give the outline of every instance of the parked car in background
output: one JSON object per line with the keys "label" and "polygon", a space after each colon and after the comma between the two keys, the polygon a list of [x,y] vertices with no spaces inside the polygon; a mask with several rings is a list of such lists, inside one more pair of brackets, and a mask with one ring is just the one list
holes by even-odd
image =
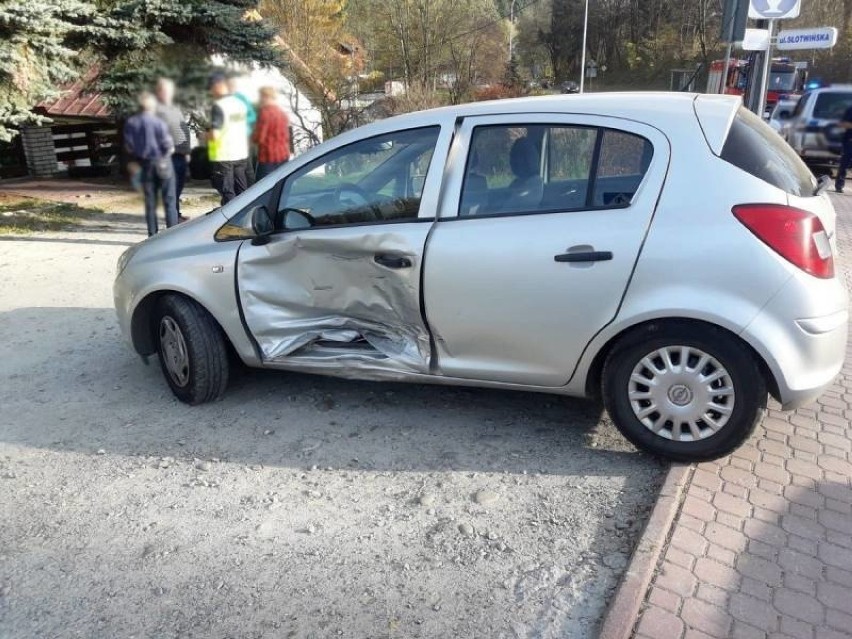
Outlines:
{"label": "parked car in background", "polygon": [[784,127],[784,137],[804,161],[815,164],[836,162],[841,155],[844,130],[838,126],[846,110],[852,106],[852,85],[836,85],[814,90],[803,95]]}
{"label": "parked car in background", "polygon": [[578,83],[574,81],[566,81],[559,84],[559,89],[560,93],[565,94],[577,94],[581,91]]}
{"label": "parked car in background", "polygon": [[457,106],[394,117],[342,134],[291,161],[222,208],[131,247],[120,259],[113,293],[121,328],[139,355],[158,355],[165,378],[177,398],[192,405],[217,399],[227,388],[232,350],[248,366],[357,378],[475,386],[602,398],[617,427],[634,444],[657,455],[682,460],[708,459],[728,453],[746,439],[763,416],[769,392],[788,410],[815,399],[841,370],[847,337],[847,295],[834,269],[835,213],[810,171],[776,133],[732,96],[638,93],[525,98]]}
{"label": "parked car in background", "polygon": [[769,114],[768,125],[785,138],[785,130],[789,123],[796,106],[799,101],[798,97],[780,99]]}

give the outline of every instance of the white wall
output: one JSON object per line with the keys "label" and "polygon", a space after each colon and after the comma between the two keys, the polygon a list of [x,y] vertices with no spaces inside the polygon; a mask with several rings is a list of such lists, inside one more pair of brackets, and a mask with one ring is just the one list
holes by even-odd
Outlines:
{"label": "white wall", "polygon": [[293,129],[293,144],[296,155],[323,141],[321,114],[304,94],[297,89],[293,83],[276,68],[250,67],[228,63],[220,56],[213,56],[212,60],[214,64],[240,74],[236,81],[237,90],[256,104],[259,100],[259,90],[265,86],[271,86],[277,89],[279,96],[279,104],[288,115]]}

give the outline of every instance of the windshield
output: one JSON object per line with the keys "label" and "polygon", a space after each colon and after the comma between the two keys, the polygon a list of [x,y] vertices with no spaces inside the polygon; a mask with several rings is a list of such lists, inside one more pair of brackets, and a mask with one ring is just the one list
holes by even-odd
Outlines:
{"label": "windshield", "polygon": [[791,91],[795,90],[796,74],[794,71],[784,71],[782,72],[771,72],[770,79],[769,90],[774,91]]}
{"label": "windshield", "polygon": [[813,117],[819,119],[829,119],[838,120],[842,119],[847,109],[852,108],[852,91],[848,92],[828,92],[819,94],[814,106]]}

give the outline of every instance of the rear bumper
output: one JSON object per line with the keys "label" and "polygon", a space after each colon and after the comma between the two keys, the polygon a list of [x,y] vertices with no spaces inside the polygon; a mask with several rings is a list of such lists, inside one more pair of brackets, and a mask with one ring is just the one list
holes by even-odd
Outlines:
{"label": "rear bumper", "polygon": [[809,403],[819,397],[833,382],[843,366],[848,338],[848,294],[839,279],[821,280],[804,275],[796,275],[747,327],[742,336],[751,343],[763,358],[774,378],[778,397],[784,410],[791,410]]}
{"label": "rear bumper", "polygon": [[829,387],[840,372],[844,361],[848,337],[848,311],[844,310],[827,316],[798,320],[796,324],[803,334],[800,341],[803,351],[800,364],[810,368],[806,371],[800,370],[788,379],[785,390],[781,393],[782,409],[792,410],[815,400]]}

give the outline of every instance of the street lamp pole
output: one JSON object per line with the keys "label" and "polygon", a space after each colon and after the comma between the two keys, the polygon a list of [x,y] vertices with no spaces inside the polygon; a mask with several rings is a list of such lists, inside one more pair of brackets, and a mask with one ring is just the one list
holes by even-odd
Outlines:
{"label": "street lamp pole", "polygon": [[582,43],[581,64],[581,74],[579,88],[579,93],[584,93],[586,66],[586,55],[588,31],[589,9],[589,0],[585,0],[585,9],[583,33]]}

